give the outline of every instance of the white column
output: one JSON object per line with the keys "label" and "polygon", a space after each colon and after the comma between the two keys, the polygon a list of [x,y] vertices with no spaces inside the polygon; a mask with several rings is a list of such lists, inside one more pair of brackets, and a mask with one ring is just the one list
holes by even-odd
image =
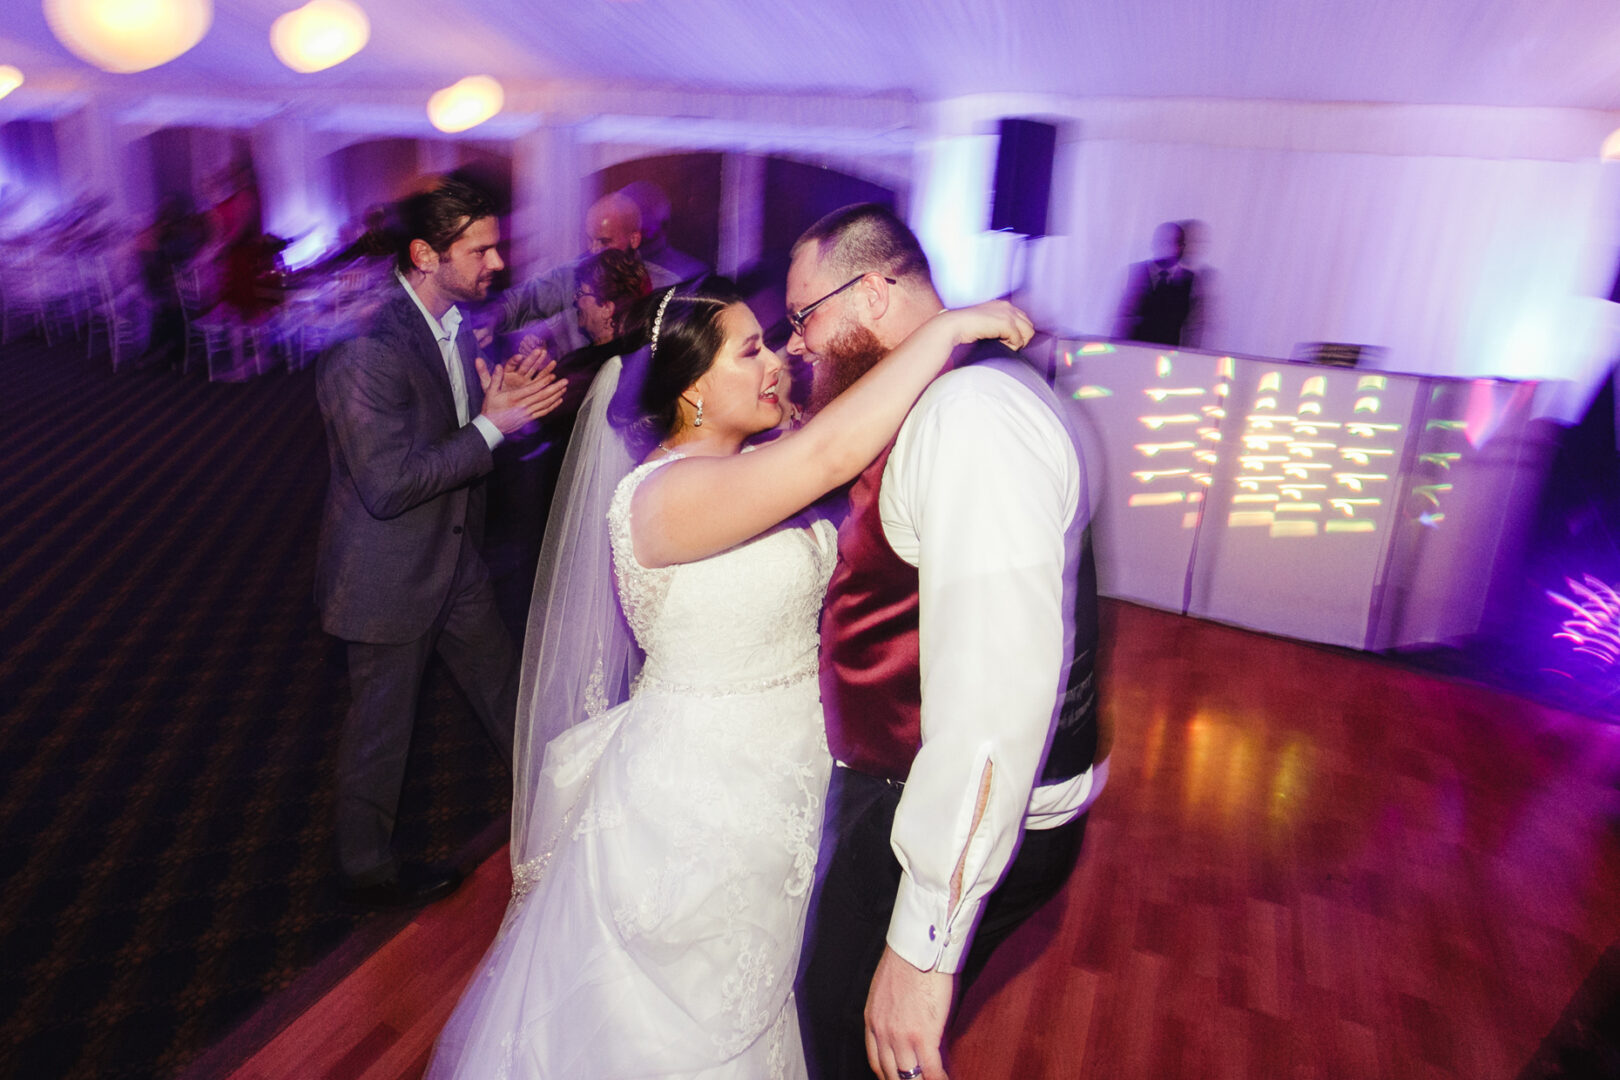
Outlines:
{"label": "white column", "polygon": [[753,153],[731,152],[723,155],[721,185],[717,271],[732,278],[758,261],[762,250],[764,197],[765,159]]}
{"label": "white column", "polygon": [[127,211],[121,186],[117,181],[122,175],[119,147],[114,125],[107,111],[92,98],[80,109],[58,120],[55,125],[62,198],[67,204],[82,199],[100,197],[108,199],[108,212],[116,217]]}
{"label": "white column", "polygon": [[513,245],[514,281],[522,279],[576,258],[582,249],[581,225],[584,209],[581,194],[584,158],[574,125],[550,122],[515,141],[513,160]]}
{"label": "white column", "polygon": [[277,117],[257,126],[249,133],[261,197],[265,228],[268,232],[294,242],[284,255],[288,264],[295,266],[308,262],[325,250],[336,238],[336,223],[324,221],[316,205],[311,174],[317,166],[310,147],[305,122],[291,117]]}

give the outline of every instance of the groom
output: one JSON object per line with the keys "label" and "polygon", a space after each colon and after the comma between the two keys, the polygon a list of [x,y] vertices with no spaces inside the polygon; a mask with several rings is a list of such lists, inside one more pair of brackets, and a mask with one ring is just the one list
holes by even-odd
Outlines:
{"label": "groom", "polygon": [[[874,1072],[887,1080],[945,1077],[941,1047],[957,983],[971,983],[996,945],[1064,886],[1079,854],[1087,809],[1102,787],[1107,763],[1097,763],[1096,588],[1089,533],[1086,479],[1077,439],[1054,392],[1019,354],[995,343],[979,345],[925,391],[892,444],[854,484],[822,623],[821,686],[835,768],[797,995],[810,1074],[829,1080]],[[795,245],[787,282],[791,352],[816,364],[811,409],[828,402],[942,307],[917,239],[892,212],[870,203],[837,210],[812,226]]]}

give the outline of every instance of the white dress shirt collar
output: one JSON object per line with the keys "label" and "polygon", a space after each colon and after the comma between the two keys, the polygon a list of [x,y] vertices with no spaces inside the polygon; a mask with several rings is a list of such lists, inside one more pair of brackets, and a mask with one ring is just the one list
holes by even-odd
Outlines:
{"label": "white dress shirt collar", "polygon": [[457,336],[462,323],[462,313],[456,305],[451,305],[441,320],[434,318],[401,272],[396,268],[394,272],[396,278],[423,316],[438,345],[449,381],[458,423],[465,425],[470,422],[479,429],[491,451],[504,440],[504,436],[492,420],[482,415],[470,417],[470,404],[466,373],[457,342]]}
{"label": "white dress shirt collar", "polygon": [[425,319],[436,340],[439,341],[442,349],[446,341],[454,343],[462,321],[462,315],[458,307],[452,303],[442,319],[437,319],[430,313],[404,275],[396,267],[394,275]]}

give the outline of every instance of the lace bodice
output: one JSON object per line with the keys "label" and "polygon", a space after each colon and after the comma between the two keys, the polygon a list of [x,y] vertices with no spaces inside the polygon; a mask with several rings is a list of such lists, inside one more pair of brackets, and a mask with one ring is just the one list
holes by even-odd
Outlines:
{"label": "lace bodice", "polygon": [[675,457],[644,464],[625,477],[615,492],[608,514],[616,581],[626,618],[647,659],[641,677],[669,688],[707,693],[749,693],[813,675],[817,664],[819,612],[836,557],[836,532],[829,522],[817,519],[808,527],[786,524],[726,551],[692,563],[654,569],[642,566],[634,557],[630,526],[632,496],[643,479]]}

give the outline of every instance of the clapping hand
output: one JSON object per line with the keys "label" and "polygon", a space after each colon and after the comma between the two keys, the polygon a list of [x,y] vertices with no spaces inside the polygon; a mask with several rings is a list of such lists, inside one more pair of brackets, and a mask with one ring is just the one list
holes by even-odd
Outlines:
{"label": "clapping hand", "polygon": [[534,335],[524,337],[518,352],[504,362],[508,385],[524,386],[534,382],[549,382],[555,379],[555,361],[550,361],[547,347]]}
{"label": "clapping hand", "polygon": [[489,418],[503,434],[511,435],[553,411],[561,403],[567,382],[555,376],[554,363],[544,362],[543,349],[538,357],[532,352],[520,360],[514,371],[506,364],[497,365],[492,372],[482,356],[475,357],[475,366],[485,394],[481,414]]}

